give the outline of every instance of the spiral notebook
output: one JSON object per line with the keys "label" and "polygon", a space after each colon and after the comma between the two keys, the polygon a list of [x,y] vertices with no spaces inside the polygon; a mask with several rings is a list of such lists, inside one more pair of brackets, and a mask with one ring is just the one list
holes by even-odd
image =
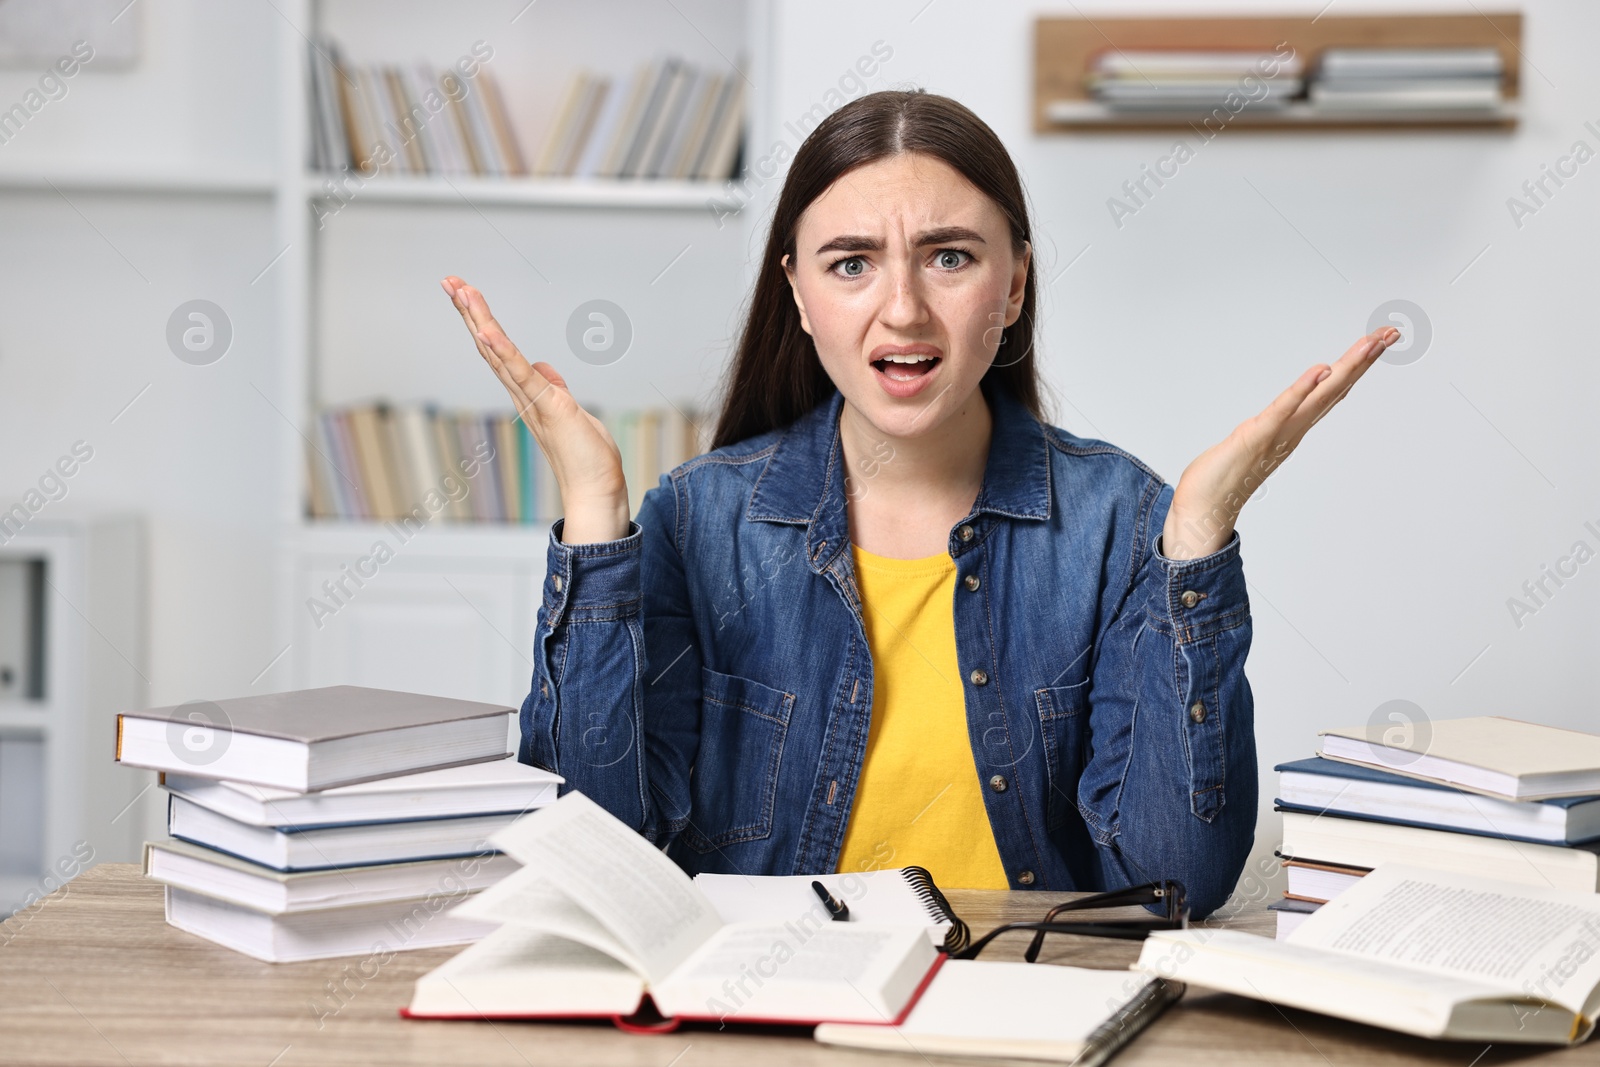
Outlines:
{"label": "spiral notebook", "polygon": [[1013,1060],[1042,1060],[1087,1067],[1101,1064],[1134,1038],[1185,991],[1184,985],[1147,974],[1006,961],[952,960],[945,964],[903,1023],[893,1027],[822,1023],[813,1035],[822,1044],[911,1054],[926,1064],[934,1056]]}
{"label": "spiral notebook", "polygon": [[813,911],[823,922],[830,919],[811,883],[820,880],[834,897],[848,906],[850,921],[875,924],[926,925],[931,942],[953,953],[965,947],[971,935],[966,924],[955,913],[925,867],[905,867],[864,872],[790,876],[759,876],[698,874],[693,881],[715,907],[724,922],[787,920]]}

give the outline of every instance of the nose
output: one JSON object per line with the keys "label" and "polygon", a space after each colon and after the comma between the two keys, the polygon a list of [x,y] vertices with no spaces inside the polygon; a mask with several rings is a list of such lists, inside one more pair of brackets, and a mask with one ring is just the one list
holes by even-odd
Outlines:
{"label": "nose", "polygon": [[922,277],[917,268],[914,251],[886,263],[887,284],[879,317],[884,326],[894,331],[909,332],[926,323],[930,316]]}

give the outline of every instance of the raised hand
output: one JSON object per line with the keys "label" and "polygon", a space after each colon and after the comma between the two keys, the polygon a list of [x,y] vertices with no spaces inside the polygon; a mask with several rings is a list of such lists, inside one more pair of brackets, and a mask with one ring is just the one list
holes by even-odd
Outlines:
{"label": "raised hand", "polygon": [[454,275],[441,281],[474,338],[478,351],[508,392],[522,421],[532,432],[555,477],[560,492],[564,517],[561,540],[569,544],[619,539],[628,534],[630,517],[628,496],[619,449],[603,422],[579,406],[557,369],[547,362],[529,363],[493,317],[481,293]]}
{"label": "raised hand", "polygon": [[1267,476],[1287,459],[1308,430],[1339,402],[1388,346],[1400,339],[1399,329],[1384,326],[1354,343],[1333,365],[1319,364],[1308,369],[1262,412],[1240,424],[1224,440],[1205,451],[1185,468],[1175,490],[1162,535],[1162,554],[1171,559],[1193,559],[1217,551],[1229,542],[1240,509]]}

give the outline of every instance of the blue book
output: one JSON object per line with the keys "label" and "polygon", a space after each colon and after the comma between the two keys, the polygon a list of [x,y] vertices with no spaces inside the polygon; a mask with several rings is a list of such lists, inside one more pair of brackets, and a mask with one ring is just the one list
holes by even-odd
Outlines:
{"label": "blue book", "polygon": [[1279,778],[1278,804],[1288,810],[1339,815],[1373,821],[1559,845],[1574,845],[1600,839],[1600,795],[1554,798],[1536,801],[1506,800],[1361,765],[1316,757],[1278,764]]}

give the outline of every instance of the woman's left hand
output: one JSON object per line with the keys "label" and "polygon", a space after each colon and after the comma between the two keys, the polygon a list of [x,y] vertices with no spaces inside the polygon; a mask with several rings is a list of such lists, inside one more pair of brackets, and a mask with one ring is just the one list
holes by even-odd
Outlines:
{"label": "woman's left hand", "polygon": [[1226,438],[1200,455],[1183,470],[1166,518],[1161,543],[1162,556],[1176,560],[1197,558],[1220,550],[1230,540],[1238,514],[1249,497],[1273,470],[1285,461],[1309,429],[1337,404],[1387,347],[1399,339],[1399,330],[1387,325],[1358,340],[1334,365],[1319,364],[1307,370],[1262,412],[1240,424]]}

